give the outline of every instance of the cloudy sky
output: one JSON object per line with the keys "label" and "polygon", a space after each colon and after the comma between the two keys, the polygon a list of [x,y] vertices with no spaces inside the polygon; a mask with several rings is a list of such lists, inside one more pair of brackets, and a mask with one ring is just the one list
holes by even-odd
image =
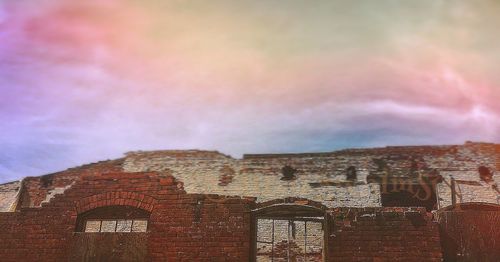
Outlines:
{"label": "cloudy sky", "polygon": [[124,152],[135,150],[198,148],[216,150],[239,157],[244,153],[327,151],[348,147],[425,144],[461,144],[466,140],[500,142],[500,2],[492,0],[338,1],[326,1],[160,0],[0,0],[0,182],[47,173],[98,160],[120,157]]}

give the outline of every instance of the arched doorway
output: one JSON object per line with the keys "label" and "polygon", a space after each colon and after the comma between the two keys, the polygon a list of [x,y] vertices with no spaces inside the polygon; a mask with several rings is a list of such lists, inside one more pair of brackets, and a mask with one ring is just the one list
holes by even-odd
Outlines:
{"label": "arched doorway", "polygon": [[264,262],[285,262],[326,261],[326,257],[328,244],[327,241],[328,221],[325,209],[317,205],[308,205],[311,203],[305,199],[300,201],[284,201],[286,202],[261,206],[253,211],[253,237],[252,241],[253,257],[253,261]]}

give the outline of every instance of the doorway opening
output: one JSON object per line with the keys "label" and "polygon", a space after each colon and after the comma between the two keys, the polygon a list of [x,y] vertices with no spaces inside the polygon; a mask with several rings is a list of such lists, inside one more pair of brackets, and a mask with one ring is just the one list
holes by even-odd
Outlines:
{"label": "doorway opening", "polygon": [[315,207],[294,205],[278,205],[259,210],[254,215],[254,238],[253,243],[254,255],[254,261],[261,262],[320,262],[325,261],[327,242],[327,219],[324,211]]}

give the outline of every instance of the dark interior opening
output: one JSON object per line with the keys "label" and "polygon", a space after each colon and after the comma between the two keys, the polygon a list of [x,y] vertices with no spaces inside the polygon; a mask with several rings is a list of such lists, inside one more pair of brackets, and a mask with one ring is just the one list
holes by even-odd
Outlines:
{"label": "dark interior opening", "polygon": [[488,168],[484,166],[480,166],[478,169],[479,175],[480,175],[480,179],[486,182],[489,182],[493,180],[493,176],[489,168]]}
{"label": "dark interior opening", "polygon": [[381,184],[381,199],[383,207],[425,207],[427,211],[437,210],[437,199],[434,186],[430,184],[423,186],[419,184],[411,184],[404,187],[400,185],[386,184]]}
{"label": "dark interior opening", "polygon": [[346,169],[346,179],[352,181],[353,181],[357,180],[357,176],[356,169],[354,166],[351,166]]}
{"label": "dark interior opening", "polygon": [[281,180],[292,180],[296,179],[296,175],[294,174],[298,171],[296,169],[288,165],[285,165],[282,169],[282,176]]}

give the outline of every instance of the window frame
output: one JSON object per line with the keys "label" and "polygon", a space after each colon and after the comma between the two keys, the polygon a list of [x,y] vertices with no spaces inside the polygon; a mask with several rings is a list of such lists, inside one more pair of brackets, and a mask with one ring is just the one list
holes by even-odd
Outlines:
{"label": "window frame", "polygon": [[[259,257],[257,253],[259,243],[271,245],[271,258],[273,261],[275,253],[274,254],[275,246],[280,243],[275,242],[275,233],[276,221],[286,221],[288,234],[287,235],[288,243],[290,243],[290,228],[291,224],[298,222],[304,223],[304,253],[304,259],[312,253],[307,253],[308,241],[309,236],[307,228],[308,222],[313,223],[321,224],[322,228],[323,234],[325,234],[325,228],[324,217],[300,217],[294,218],[286,217],[288,218],[280,217],[257,217],[256,224],[258,228],[259,220],[272,220],[272,231],[271,242],[259,240],[258,229],[257,229],[255,241],[256,248],[255,251],[255,258]],[[323,261],[326,261],[325,254],[325,240],[324,235],[321,243]],[[288,252],[290,252],[290,247],[288,247]]]}
{"label": "window frame", "polygon": [[[81,232],[88,233],[141,233],[148,232],[149,222],[149,220],[145,219],[134,219],[136,218],[128,219],[124,219],[120,218],[114,219],[105,219],[91,218],[85,220],[84,223],[83,231]],[[118,221],[131,221],[130,230],[131,231],[117,231],[118,227]],[[115,225],[114,231],[102,231],[102,223],[105,221],[112,221],[116,222]],[[90,221],[99,221],[99,231],[86,231],[87,229],[87,223]],[[137,221],[145,221],[146,223],[146,227],[145,231],[133,231],[134,226],[134,222],[136,222]]]}
{"label": "window frame", "polygon": [[323,230],[323,240],[322,261],[328,261],[329,247],[329,234],[330,217],[326,211],[320,208],[308,205],[286,204],[280,204],[276,205],[273,205],[252,211],[252,219],[250,239],[251,243],[251,256],[250,261],[257,261],[257,247],[258,243],[263,241],[258,241],[258,220],[263,219],[278,220],[301,221],[321,222]]}
{"label": "window frame", "polygon": [[[89,210],[78,215],[75,228],[75,232],[92,233],[140,233],[149,232],[150,220],[150,212],[142,209],[130,206],[105,206]],[[118,222],[121,221],[126,221],[128,220],[133,222],[130,227],[130,231],[117,232]],[[103,221],[115,221],[115,231],[102,231],[102,227]],[[135,221],[146,221],[146,231],[132,231]],[[95,231],[91,232],[86,230],[88,221],[99,221],[99,231]]]}

